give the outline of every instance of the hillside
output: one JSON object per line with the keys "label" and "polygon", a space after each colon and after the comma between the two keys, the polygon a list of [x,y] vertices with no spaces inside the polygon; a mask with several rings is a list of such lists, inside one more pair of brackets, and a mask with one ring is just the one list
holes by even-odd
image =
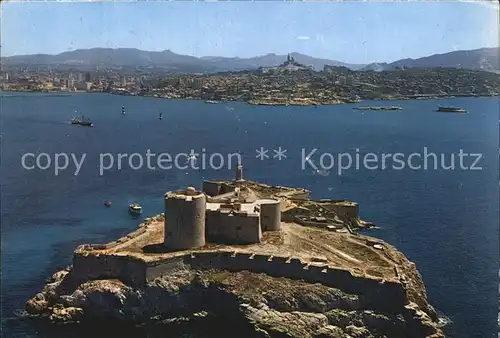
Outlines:
{"label": "hillside", "polygon": [[[52,55],[42,54],[14,56],[2,58],[3,67],[18,67],[22,66],[30,68],[37,67],[50,67],[62,69],[72,68],[83,69],[93,69],[97,67],[101,69],[124,68],[161,68],[168,71],[179,72],[210,72],[255,69],[261,67],[270,67],[279,65],[286,59],[286,55],[269,54],[250,58],[210,57],[203,57],[199,58],[186,55],[177,54],[169,50],[159,52],[125,48],[114,49],[106,48],[94,48],[92,49],[83,49]],[[317,70],[321,70],[324,65],[345,66],[354,69],[361,69],[364,65],[347,64],[337,61],[317,58],[297,53],[291,54],[299,62],[312,66]]]}
{"label": "hillside", "polygon": [[[94,48],[76,50],[53,55],[44,54],[22,55],[2,58],[3,68],[22,68],[35,69],[48,67],[63,70],[73,69],[78,70],[112,69],[133,70],[144,70],[189,73],[201,72],[208,73],[230,71],[252,70],[261,67],[272,67],[277,66],[286,60],[286,55],[269,54],[248,58],[211,56],[199,57],[178,54],[169,50],[159,51],[146,51],[130,48]],[[456,51],[443,54],[438,54],[416,59],[402,59],[391,63],[353,64],[333,60],[318,58],[298,53],[290,53],[297,62],[310,66],[316,70],[322,70],[325,65],[329,66],[346,67],[352,70],[379,71],[401,68],[459,68],[500,73],[500,48],[484,48],[476,50]]]}
{"label": "hillside", "polygon": [[458,68],[476,70],[481,70],[491,72],[500,72],[500,60],[499,56],[500,52],[500,47],[498,48],[483,48],[475,50],[461,51],[456,51],[443,54],[438,54],[416,59],[404,59],[389,63],[373,63],[363,68],[363,70],[372,70],[376,71],[391,70],[398,68],[436,68],[440,67],[447,68]]}

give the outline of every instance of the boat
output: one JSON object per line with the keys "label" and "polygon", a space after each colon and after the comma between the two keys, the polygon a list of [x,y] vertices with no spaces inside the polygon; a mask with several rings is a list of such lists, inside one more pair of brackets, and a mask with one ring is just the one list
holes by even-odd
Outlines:
{"label": "boat", "polygon": [[104,204],[106,207],[110,207],[112,203],[110,202],[112,201],[106,200],[104,203]]}
{"label": "boat", "polygon": [[80,117],[73,117],[71,120],[71,124],[79,125],[84,126],[93,127],[93,124],[91,120],[87,118],[86,119],[83,115]]}
{"label": "boat", "polygon": [[159,120],[162,120],[163,119],[163,115],[161,112],[159,115]]}
{"label": "boat", "polygon": [[205,103],[212,104],[217,104],[220,102],[213,100],[206,100]]}
{"label": "boat", "polygon": [[141,214],[142,212],[142,207],[137,203],[133,203],[131,204],[130,204],[128,209],[131,214],[137,216]]}
{"label": "boat", "polygon": [[436,110],[439,112],[448,112],[461,113],[465,113],[468,112],[464,109],[456,107],[451,107],[441,106]]}
{"label": "boat", "polygon": [[127,114],[125,112],[125,108],[126,107],[122,106],[121,114],[123,115]]}

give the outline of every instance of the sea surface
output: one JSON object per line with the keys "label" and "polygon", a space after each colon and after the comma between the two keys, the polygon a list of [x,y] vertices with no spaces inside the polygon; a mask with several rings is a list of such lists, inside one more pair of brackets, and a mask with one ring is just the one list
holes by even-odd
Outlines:
{"label": "sea surface", "polygon": [[[241,153],[246,178],[271,184],[304,187],[312,190],[314,198],[350,199],[359,202],[361,217],[379,225],[368,234],[384,239],[395,246],[417,265],[427,288],[429,301],[451,323],[447,328],[449,337],[497,337],[499,231],[499,98],[459,98],[451,100],[432,100],[363,102],[363,105],[400,105],[403,111],[355,111],[352,104],[323,107],[274,107],[252,106],[241,103],[209,104],[202,102],[91,94],[56,95],[33,93],[1,93],[1,171],[2,319],[3,337],[86,337],[82,330],[58,329],[43,327],[18,315],[26,300],[42,288],[45,279],[71,263],[72,251],[78,244],[107,242],[134,229],[141,222],[127,214],[127,204],[135,200],[143,205],[144,217],[163,212],[162,196],[166,191],[192,185],[200,186],[203,179],[233,178],[235,163],[227,164],[230,154]],[[133,170],[125,157],[121,170],[117,168],[117,154],[141,153],[145,162],[148,149],[153,153],[168,153],[171,157],[191,150],[205,154],[205,169],[147,169]],[[381,154],[402,153],[407,158],[412,153],[423,154],[425,147],[429,153],[444,154],[446,167],[450,165],[451,154],[455,154],[454,169],[435,168],[431,159],[427,169],[394,169],[390,160],[381,168]],[[24,169],[20,161],[25,153],[48,153],[54,158],[56,153],[74,154],[78,159],[87,154],[78,175],[71,159],[67,169],[55,175],[53,162],[48,170]],[[354,161],[357,152],[361,159],[358,169],[355,164],[339,173],[337,164],[328,169],[332,157],[336,160],[339,153],[348,153]],[[459,159],[459,152],[481,154],[477,170],[461,169]],[[93,120],[95,127],[89,128],[68,124],[75,110]],[[115,157],[114,168],[99,175],[100,153]],[[434,111],[438,105],[454,105],[470,110],[468,114],[439,113]],[[210,168],[209,157],[218,152],[224,157],[223,169]],[[379,162],[368,161],[370,169],[364,167],[362,158],[368,153],[374,153]],[[302,167],[303,158],[316,148],[310,158],[316,169],[306,162]],[[264,159],[256,158],[256,148],[268,150]],[[474,158],[464,157],[462,167],[471,167]],[[281,160],[274,156],[280,147],[287,150]],[[126,337],[124,333],[106,332],[106,337]],[[422,165],[422,160],[414,156],[412,166]],[[139,166],[139,155],[134,155],[133,167]],[[105,199],[113,201],[110,209],[103,206]],[[163,332],[164,336],[181,337],[178,333]],[[147,332],[135,333],[128,336],[148,336]],[[127,115],[120,115],[122,104]],[[220,155],[213,155],[217,166]],[[178,163],[184,165],[186,161],[183,157]],[[161,111],[165,119],[157,119]],[[154,158],[150,167],[158,165]],[[323,168],[319,163],[323,153]]]}

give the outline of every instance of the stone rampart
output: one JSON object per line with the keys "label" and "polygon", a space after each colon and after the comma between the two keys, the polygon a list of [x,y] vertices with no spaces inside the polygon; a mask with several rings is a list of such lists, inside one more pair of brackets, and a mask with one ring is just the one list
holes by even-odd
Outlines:
{"label": "stone rampart", "polygon": [[119,279],[128,284],[135,285],[140,285],[145,283],[146,279],[146,263],[141,259],[130,256],[125,256],[115,255],[107,251],[134,239],[144,234],[148,231],[147,225],[141,224],[139,228],[132,232],[114,241],[104,244],[84,244],[77,247],[74,252],[73,259],[73,270],[72,274],[78,282],[82,282],[90,280],[106,278],[114,278]]}
{"label": "stone rampart", "polygon": [[296,190],[292,192],[285,195],[287,198],[293,201],[302,201],[309,200],[310,198],[310,191],[306,190]]}
{"label": "stone rampart", "polygon": [[165,260],[155,261],[157,262],[151,262],[147,264],[146,275],[146,280],[151,281],[159,277],[166,275],[170,273],[188,268],[184,263],[185,255],[181,255],[180,257],[172,257]]}
{"label": "stone rampart", "polygon": [[390,312],[399,312],[408,302],[405,288],[402,283],[395,281],[386,281],[355,274],[348,270],[317,262],[305,262],[297,258],[280,256],[246,253],[240,253],[223,251],[202,251],[177,255],[148,262],[132,256],[122,256],[111,254],[100,254],[96,252],[75,252],[73,259],[73,276],[80,282],[106,278],[119,279],[130,285],[140,286],[159,277],[167,275],[181,269],[198,269],[202,270],[213,269],[227,270],[234,272],[247,270],[251,272],[262,273],[275,277],[282,277],[316,283],[339,289],[347,293],[359,294],[365,308],[374,308]]}
{"label": "stone rampart", "polygon": [[202,191],[207,195],[210,197],[217,197],[220,195],[227,194],[235,191],[235,186],[226,182],[220,181],[203,181],[202,187]]}
{"label": "stone rampart", "polygon": [[395,311],[400,311],[408,302],[405,289],[401,283],[394,281],[386,281],[354,274],[348,270],[330,266],[325,263],[308,263],[296,258],[248,253],[235,253],[224,251],[214,252],[197,252],[174,258],[170,258],[152,263],[148,265],[146,274],[148,281],[180,268],[184,268],[188,265],[195,269],[220,269],[234,272],[246,270],[257,273],[264,273],[270,276],[304,280],[313,283],[320,283],[327,286],[340,289],[345,292],[360,295],[366,308],[375,308],[390,312]]}
{"label": "stone rampart", "polygon": [[131,256],[121,256],[109,254],[83,253],[79,253],[75,252],[73,258],[73,264],[72,277],[80,283],[91,280],[106,279],[119,279],[125,283],[137,286],[143,285],[146,281],[146,271],[147,265],[145,261]]}
{"label": "stone rampart", "polygon": [[301,207],[293,207],[281,213],[281,221],[286,222],[294,222],[294,218],[297,216],[307,216],[311,215],[311,210]]}
{"label": "stone rampart", "polygon": [[343,228],[343,225],[339,224],[335,224],[330,222],[319,222],[311,221],[299,216],[295,216],[292,218],[293,222],[294,222],[303,226],[320,228],[321,229],[328,229],[328,226],[333,226],[337,229],[339,229]]}
{"label": "stone rampart", "polygon": [[344,201],[339,201],[328,204],[327,209],[335,213],[341,220],[346,221],[357,221],[359,218],[359,205],[356,203]]}
{"label": "stone rampart", "polygon": [[202,187],[202,191],[207,195],[211,197],[213,197],[219,195],[220,195],[221,184],[219,182],[211,181],[203,181]]}
{"label": "stone rampart", "polygon": [[84,244],[80,245],[75,249],[75,253],[80,253],[96,251],[108,250],[112,249],[118,245],[122,244],[134,239],[139,236],[147,232],[147,226],[140,226],[138,229],[114,241],[104,244]]}

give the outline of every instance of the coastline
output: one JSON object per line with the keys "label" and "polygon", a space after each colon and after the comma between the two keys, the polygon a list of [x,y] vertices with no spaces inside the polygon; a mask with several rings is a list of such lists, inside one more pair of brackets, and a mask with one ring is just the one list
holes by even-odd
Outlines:
{"label": "coastline", "polygon": [[472,98],[495,97],[500,98],[500,95],[494,94],[436,94],[422,95],[402,96],[371,98],[362,98],[358,100],[344,99],[321,101],[317,101],[313,99],[306,98],[293,101],[279,101],[256,99],[247,100],[227,98],[216,100],[211,99],[209,100],[199,97],[173,97],[161,96],[158,94],[141,94],[122,91],[109,92],[107,91],[52,91],[34,90],[28,91],[2,90],[0,93],[41,93],[59,95],[84,94],[108,94],[122,96],[132,96],[152,98],[167,100],[189,100],[204,101],[208,104],[223,104],[233,102],[244,103],[249,105],[264,106],[280,106],[284,107],[289,106],[293,107],[296,106],[310,107],[325,106],[332,106],[348,104],[356,104],[368,101],[396,101],[419,100],[427,100],[463,98]]}

